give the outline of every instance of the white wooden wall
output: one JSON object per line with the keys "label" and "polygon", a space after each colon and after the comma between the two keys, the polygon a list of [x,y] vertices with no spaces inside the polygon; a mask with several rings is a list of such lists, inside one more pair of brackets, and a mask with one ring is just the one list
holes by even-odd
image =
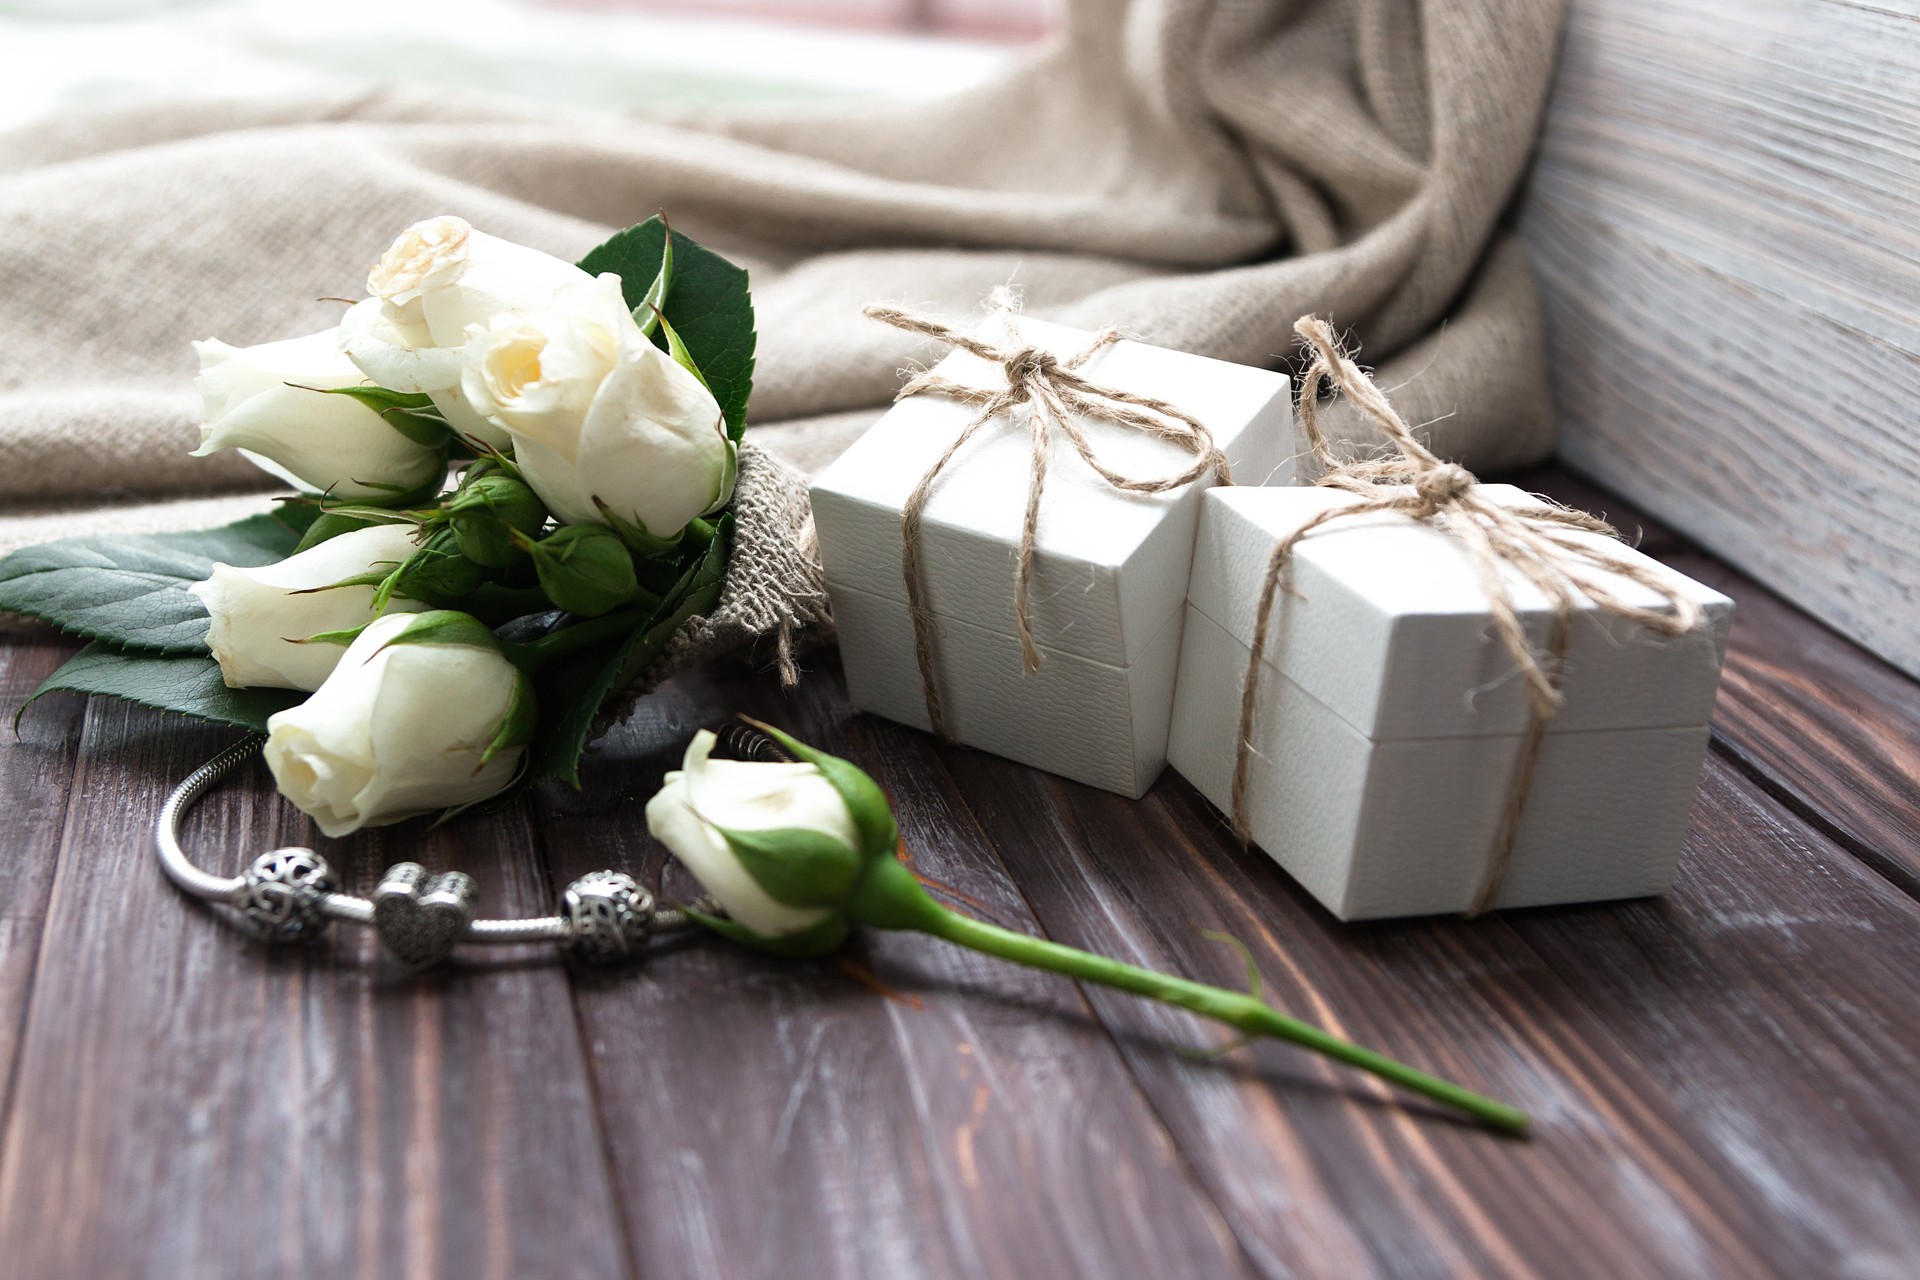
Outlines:
{"label": "white wooden wall", "polygon": [[1570,461],[1905,670],[1920,676],[1920,0],[1576,0],[1539,164],[1521,213],[1546,305],[1564,455]]}

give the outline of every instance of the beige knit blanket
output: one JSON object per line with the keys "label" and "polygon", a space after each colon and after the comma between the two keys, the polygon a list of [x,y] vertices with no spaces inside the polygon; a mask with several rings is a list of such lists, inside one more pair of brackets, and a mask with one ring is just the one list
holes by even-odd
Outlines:
{"label": "beige knit blanket", "polygon": [[[762,442],[808,469],[824,461],[886,403],[923,340],[862,318],[862,304],[888,300],[964,321],[994,286],[1014,282],[1036,315],[1092,329],[1112,323],[1154,343],[1258,365],[1289,362],[1291,322],[1316,311],[1356,336],[1407,419],[1428,426],[1435,451],[1484,472],[1538,460],[1552,444],[1537,309],[1528,270],[1499,222],[1523,171],[1548,85],[1564,0],[1073,0],[1064,35],[994,84],[933,104],[656,122],[402,89],[216,106],[202,103],[64,119],[0,137],[0,548],[76,532],[208,524],[255,503],[264,479],[236,455],[190,460],[198,419],[189,339],[215,335],[240,345],[314,331],[337,322],[340,305],[315,299],[360,294],[367,266],[409,222],[441,212],[570,258],[654,211],[751,268],[761,337],[753,414]],[[1374,443],[1357,420],[1333,419],[1332,433]]]}

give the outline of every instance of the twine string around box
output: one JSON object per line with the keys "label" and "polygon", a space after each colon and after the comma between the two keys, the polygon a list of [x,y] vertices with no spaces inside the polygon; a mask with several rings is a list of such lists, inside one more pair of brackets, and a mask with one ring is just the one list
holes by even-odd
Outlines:
{"label": "twine string around box", "polygon": [[[934,615],[927,602],[919,549],[922,519],[935,482],[959,451],[989,421],[1026,405],[1031,455],[1025,511],[1016,562],[1015,617],[1026,675],[1037,673],[1043,657],[1033,638],[1029,597],[1037,539],[1037,529],[1053,431],[1063,433],[1083,461],[1109,485],[1121,492],[1151,494],[1181,488],[1212,472],[1221,484],[1231,484],[1230,464],[1206,427],[1196,418],[1166,401],[1093,382],[1079,372],[1093,357],[1123,338],[1117,328],[1102,329],[1085,349],[1064,360],[1047,351],[1019,341],[1015,321],[1019,310],[1008,291],[1000,288],[989,299],[989,308],[1007,322],[1008,345],[997,346],[922,315],[879,304],[865,307],[866,316],[969,353],[1002,369],[1006,386],[988,389],[961,383],[927,370],[905,382],[895,401],[923,393],[940,394],[977,408],[976,414],[917,483],[901,512],[902,565],[925,704],[933,733],[950,740],[937,674]],[[1146,479],[1122,474],[1100,461],[1076,417],[1132,428],[1178,445],[1195,455],[1195,463],[1176,474]]]}
{"label": "twine string around box", "polygon": [[[1492,848],[1468,914],[1477,916],[1496,901],[1510,862],[1550,721],[1564,703],[1561,686],[1581,594],[1602,609],[1664,637],[1679,637],[1699,625],[1704,611],[1671,578],[1610,550],[1617,531],[1600,518],[1541,499],[1537,506],[1517,510],[1484,496],[1473,474],[1427,450],[1375,383],[1343,351],[1328,324],[1311,315],[1297,320],[1294,330],[1315,355],[1299,389],[1298,416],[1310,450],[1324,471],[1317,484],[1355,494],[1361,502],[1318,513],[1275,545],[1265,570],[1241,701],[1231,799],[1232,828],[1242,841],[1250,840],[1247,795],[1259,686],[1274,606],[1296,544],[1331,520],[1389,512],[1443,529],[1463,546],[1488,598],[1494,632],[1513,660],[1530,710]],[[1329,381],[1383,431],[1393,453],[1346,462],[1336,456],[1317,421],[1316,400]],[[1515,570],[1545,596],[1551,609],[1544,659],[1530,643],[1504,566]],[[1623,578],[1656,592],[1664,609],[1633,604],[1614,588]]]}

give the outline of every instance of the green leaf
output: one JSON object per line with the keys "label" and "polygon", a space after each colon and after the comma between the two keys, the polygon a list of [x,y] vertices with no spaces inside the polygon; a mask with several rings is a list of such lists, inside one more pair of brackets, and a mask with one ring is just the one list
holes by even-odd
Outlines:
{"label": "green leaf", "polygon": [[842,906],[856,881],[863,864],[862,855],[839,838],[817,830],[802,828],[739,830],[715,825],[753,879],[777,902],[795,908]]}
{"label": "green leaf", "polygon": [[49,693],[61,691],[109,696],[210,721],[264,732],[270,715],[305,701],[306,692],[267,688],[231,689],[224,684],[218,664],[209,656],[120,650],[96,641],[89,644],[44,682],[21,709]]}
{"label": "green leaf", "polygon": [[535,682],[542,713],[540,731],[532,747],[534,777],[552,777],[578,787],[578,763],[595,720],[606,700],[644,673],[679,628],[692,616],[710,612],[717,602],[725,572],[731,516],[725,516],[699,559],[692,560],[658,607],[627,636],[584,651],[542,669]]}
{"label": "green leaf", "polygon": [[289,505],[215,529],[176,533],[85,537],[24,548],[0,559],[0,608],[36,617],[69,632],[121,646],[178,654],[204,654],[209,620],[204,606],[186,589],[211,575],[215,561],[239,567],[260,567],[291,556],[318,511],[302,504]]}
{"label": "green leaf", "polygon": [[[677,332],[722,409],[730,437],[737,441],[744,430],[752,380],[756,336],[747,272],[680,233],[672,232],[673,275],[661,311]],[[578,265],[592,275],[612,271],[621,277],[625,302],[636,310],[644,306],[665,254],[669,233],[659,216],[617,234],[584,257]]]}

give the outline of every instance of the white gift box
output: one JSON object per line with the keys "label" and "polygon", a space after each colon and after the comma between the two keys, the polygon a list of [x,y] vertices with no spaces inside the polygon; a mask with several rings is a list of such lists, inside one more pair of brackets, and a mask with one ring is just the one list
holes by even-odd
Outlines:
{"label": "white gift box", "polygon": [[[1288,580],[1298,595],[1277,592],[1260,678],[1246,806],[1252,838],[1339,918],[1348,920],[1467,911],[1489,870],[1530,711],[1510,654],[1493,632],[1486,593],[1463,546],[1442,530],[1389,512],[1323,524],[1293,546]],[[1703,756],[1733,605],[1728,598],[1616,543],[1619,553],[1653,568],[1702,605],[1706,622],[1678,639],[1661,637],[1584,601],[1563,669],[1564,705],[1548,726],[1510,860],[1491,905],[1506,908],[1661,894],[1673,877]],[[1241,701],[1263,578],[1275,544],[1318,513],[1359,500],[1327,487],[1281,490],[1221,489],[1206,495],[1190,587],[1169,754],[1172,765],[1224,812],[1229,808]],[[1546,598],[1516,571],[1507,570],[1517,610],[1537,651],[1544,650],[1552,611]],[[1617,593],[1636,606],[1663,607],[1656,592],[1618,577]],[[1514,507],[1537,501],[1510,485],[1484,485],[1481,494]]]}
{"label": "white gift box", "polygon": [[[1028,605],[1042,666],[1026,675],[1016,629],[1016,567],[1033,454],[1023,406],[978,431],[942,472],[924,509],[919,542],[945,720],[958,741],[1058,774],[1137,798],[1163,769],[1183,611],[1201,495],[1212,477],[1157,495],[1118,492],[1090,469],[1060,432],[1053,432]],[[811,494],[850,698],[858,707],[924,729],[929,726],[902,569],[901,512],[916,485],[976,414],[976,408],[930,391],[901,401],[813,482]],[[1174,404],[1207,426],[1240,484],[1287,483],[1294,451],[1287,376],[1124,340],[1102,351],[1078,372],[1093,382]],[[1077,420],[1098,458],[1124,476],[1147,479],[1179,474],[1197,460],[1192,451],[1139,430],[1084,417]],[[1021,317],[1020,339],[1066,359],[1092,344],[1094,334]],[[956,350],[934,370],[955,381],[991,390],[1007,386],[1001,367]],[[996,346],[1008,342],[1000,321],[990,321],[977,335]]]}

